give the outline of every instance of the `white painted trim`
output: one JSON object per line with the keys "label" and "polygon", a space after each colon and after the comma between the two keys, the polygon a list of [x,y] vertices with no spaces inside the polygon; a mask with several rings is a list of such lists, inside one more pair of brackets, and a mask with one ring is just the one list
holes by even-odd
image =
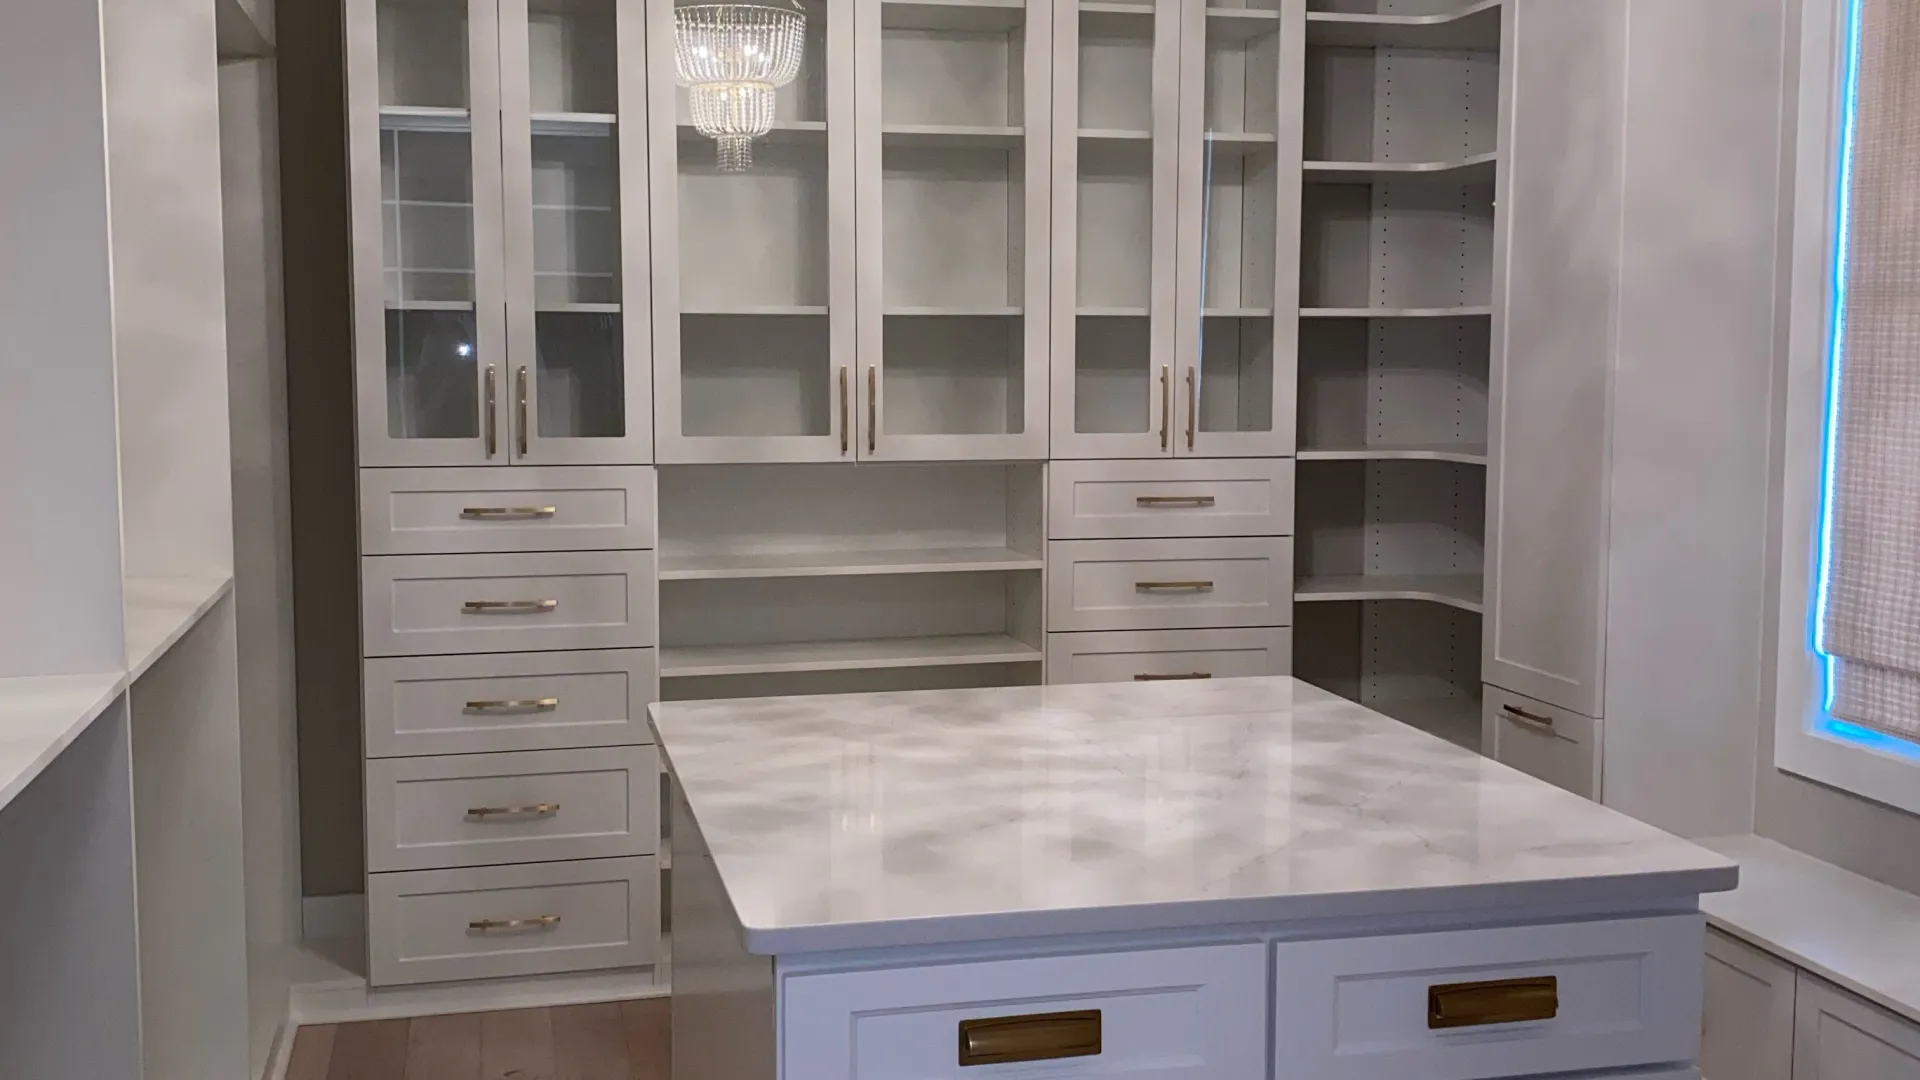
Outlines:
{"label": "white painted trim", "polygon": [[1845,0],[1806,0],[1802,14],[1795,172],[1789,353],[1780,387],[1784,427],[1776,463],[1779,487],[1775,491],[1778,592],[1773,699],[1776,739],[1774,764],[1780,769],[1911,812],[1920,813],[1920,747],[1910,758],[1875,750],[1830,733],[1821,703],[1822,671],[1811,646],[1811,610],[1818,563],[1818,523],[1827,365],[1832,319],[1832,262],[1838,217],[1838,143],[1841,132]]}
{"label": "white painted trim", "polygon": [[358,976],[294,985],[290,995],[290,1025],[353,1023],[368,1020],[558,1006],[667,996],[670,990],[666,963],[654,967],[497,980],[478,980],[373,990]]}
{"label": "white painted trim", "polygon": [[302,898],[302,938],[309,941],[350,938],[364,938],[366,933],[366,899],[364,894],[342,894],[326,896],[308,896]]}

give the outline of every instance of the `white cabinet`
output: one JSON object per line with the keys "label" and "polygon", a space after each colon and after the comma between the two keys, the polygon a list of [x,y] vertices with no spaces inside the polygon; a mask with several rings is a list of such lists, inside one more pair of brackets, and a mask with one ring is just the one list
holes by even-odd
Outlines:
{"label": "white cabinet", "polygon": [[1266,628],[1049,633],[1047,663],[1050,684],[1135,681],[1149,682],[1288,675],[1291,662],[1291,631],[1285,628]]}
{"label": "white cabinet", "polygon": [[1920,1080],[1920,1028],[1841,991],[1818,978],[1802,973],[1798,983],[1793,1031],[1792,1080]]}
{"label": "white cabinet", "polygon": [[1292,544],[1282,537],[1157,540],[1054,541],[1049,544],[1048,624],[1051,631],[1136,630],[1290,626],[1292,619]]}
{"label": "white cabinet", "polygon": [[1485,687],[1483,700],[1482,751],[1500,762],[1589,799],[1599,800],[1602,795],[1601,721],[1491,686]]}
{"label": "white cabinet", "polygon": [[1705,1008],[1701,1064],[1704,1080],[1791,1080],[1795,1017],[1796,969],[1719,931],[1709,930],[1706,947]]}

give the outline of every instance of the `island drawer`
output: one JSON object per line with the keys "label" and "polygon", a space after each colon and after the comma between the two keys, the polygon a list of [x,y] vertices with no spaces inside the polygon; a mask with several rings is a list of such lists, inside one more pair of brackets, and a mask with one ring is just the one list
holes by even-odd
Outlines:
{"label": "island drawer", "polygon": [[1215,539],[1054,541],[1049,544],[1048,627],[1056,631],[1150,630],[1289,626],[1292,621],[1293,570],[1292,541],[1286,538],[1219,538]]}
{"label": "island drawer", "polygon": [[1482,744],[1496,761],[1590,799],[1601,798],[1601,721],[1488,685],[1483,694]]}
{"label": "island drawer", "polygon": [[370,875],[368,888],[369,982],[375,986],[535,975],[655,964],[660,954],[659,872],[653,856],[544,864]]}
{"label": "island drawer", "polygon": [[1275,1034],[1277,1051],[1295,1075],[1331,1080],[1461,1080],[1612,1069],[1694,1060],[1699,1053],[1704,973],[1705,916],[1689,914],[1626,920],[1277,944],[1275,948]]}
{"label": "island drawer", "polygon": [[641,549],[656,547],[654,470],[644,466],[544,467],[519,466],[512,468],[366,468],[359,471],[362,555]]}
{"label": "island drawer", "polygon": [[1289,459],[1242,459],[1234,460],[1098,461],[1055,461],[1049,468],[1049,535],[1055,539],[1099,539],[1289,535],[1293,532],[1294,462]]}
{"label": "island drawer", "polygon": [[384,658],[365,663],[364,712],[367,757],[374,758],[537,750],[652,743],[645,712],[647,703],[657,699],[657,654],[653,648],[579,651]]}
{"label": "island drawer", "polygon": [[367,763],[367,861],[371,872],[428,869],[652,854],[657,850],[659,833],[658,758],[653,746],[372,760]]}
{"label": "island drawer", "polygon": [[646,647],[656,644],[655,557],[651,550],[553,553],[382,556],[362,559],[363,646],[368,657],[466,653]]}
{"label": "island drawer", "polygon": [[1162,681],[1288,675],[1291,668],[1291,630],[1279,628],[1049,633],[1048,638],[1048,680],[1054,684]]}
{"label": "island drawer", "polygon": [[1044,1075],[1050,1080],[1141,1075],[1226,1080],[1266,1076],[1266,946],[1249,943],[1209,947],[965,963],[881,970],[792,976],[783,981],[782,1026],[784,1080],[957,1080],[975,1075]]}

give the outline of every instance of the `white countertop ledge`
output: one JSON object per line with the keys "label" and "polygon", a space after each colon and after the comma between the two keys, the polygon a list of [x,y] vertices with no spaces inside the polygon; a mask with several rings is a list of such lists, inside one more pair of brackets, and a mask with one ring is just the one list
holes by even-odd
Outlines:
{"label": "white countertop ledge", "polygon": [[129,684],[141,676],[233,589],[233,578],[161,577],[133,577],[125,580],[123,587],[125,630]]}
{"label": "white countertop ledge", "polygon": [[654,704],[654,728],[753,953],[777,954],[1547,905],[1673,900],[1735,887],[1739,871],[1730,860],[1291,678],[1178,683],[1063,686]]}

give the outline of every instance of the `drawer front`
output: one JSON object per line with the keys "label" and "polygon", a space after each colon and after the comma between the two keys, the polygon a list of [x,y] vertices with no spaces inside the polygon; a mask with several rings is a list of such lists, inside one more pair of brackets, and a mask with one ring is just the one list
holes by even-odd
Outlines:
{"label": "drawer front", "polygon": [[1482,744],[1494,760],[1587,798],[1599,800],[1602,794],[1601,722],[1545,703],[1491,686],[1484,687]]}
{"label": "drawer front", "polygon": [[[1701,1043],[1705,916],[1692,914],[1630,920],[1276,944],[1275,1033],[1278,1059],[1291,1063],[1288,1074],[1327,1080],[1465,1080],[1695,1062]],[[1433,1019],[1436,1004],[1445,1019]]]}
{"label": "drawer front", "polygon": [[366,754],[374,758],[555,749],[652,743],[644,708],[657,697],[657,653],[652,648],[574,652],[383,658],[366,661],[364,682]]}
{"label": "drawer front", "polygon": [[1056,541],[1049,544],[1048,627],[1055,631],[1145,630],[1291,626],[1293,581],[1292,542],[1285,538],[1166,540]]}
{"label": "drawer front", "polygon": [[371,872],[428,869],[651,854],[657,851],[659,822],[659,764],[653,747],[613,748],[373,760],[367,763],[367,861]]}
{"label": "drawer front", "polygon": [[364,469],[359,472],[363,555],[642,549],[656,547],[654,469],[644,467],[464,468]]}
{"label": "drawer front", "polygon": [[1240,460],[1087,461],[1050,464],[1049,534],[1053,539],[1099,539],[1291,535],[1293,531],[1294,462],[1289,459]]}
{"label": "drawer front", "polygon": [[1050,1080],[1126,1076],[1157,1080],[1245,1080],[1266,1075],[1265,946],[1252,943],[1201,948],[942,965],[891,970],[792,976],[783,981],[782,1055],[784,1080],[955,1080],[985,1076],[1045,1076]]}
{"label": "drawer front", "polygon": [[368,893],[370,981],[373,986],[508,977],[650,965],[660,959],[659,875],[655,858],[644,857],[533,865],[369,875]]}
{"label": "drawer front", "polygon": [[1055,684],[1278,676],[1291,674],[1291,630],[1284,628],[1256,629],[1086,632],[1048,634],[1048,682]]}
{"label": "drawer front", "polygon": [[465,653],[646,647],[656,643],[655,553],[648,551],[574,553],[386,556],[362,559],[364,650],[369,657]]}

